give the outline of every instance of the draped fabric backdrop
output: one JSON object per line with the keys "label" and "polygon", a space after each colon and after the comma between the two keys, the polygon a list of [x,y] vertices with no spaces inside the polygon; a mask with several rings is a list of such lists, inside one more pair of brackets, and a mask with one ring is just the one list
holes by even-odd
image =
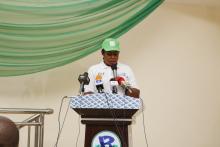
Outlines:
{"label": "draped fabric backdrop", "polygon": [[163,0],[0,0],[0,76],[12,76],[28,74],[46,70],[49,69],[67,64],[83,57],[101,48],[101,44],[104,39],[110,37],[118,38],[120,36],[125,33],[152,12],[155,8],[161,4]]}

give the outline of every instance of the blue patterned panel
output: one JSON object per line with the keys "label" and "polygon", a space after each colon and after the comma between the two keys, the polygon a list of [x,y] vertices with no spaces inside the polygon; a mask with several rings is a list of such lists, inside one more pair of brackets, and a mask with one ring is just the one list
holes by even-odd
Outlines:
{"label": "blue patterned panel", "polygon": [[114,109],[139,109],[140,107],[140,99],[135,98],[128,96],[122,96],[117,94],[105,93],[95,93],[97,94],[92,94],[81,96],[75,96],[71,98],[70,107],[73,108],[92,108],[105,109],[109,108]]}

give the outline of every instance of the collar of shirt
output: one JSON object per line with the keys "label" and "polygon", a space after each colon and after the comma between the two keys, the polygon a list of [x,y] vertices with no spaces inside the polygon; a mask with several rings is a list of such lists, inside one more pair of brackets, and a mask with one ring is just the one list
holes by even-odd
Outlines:
{"label": "collar of shirt", "polygon": [[111,68],[109,67],[111,66],[107,66],[104,62],[103,60],[100,64],[103,69]]}
{"label": "collar of shirt", "polygon": [[[100,64],[103,69],[107,69],[112,67],[107,65],[106,65],[103,60]],[[117,71],[119,69],[120,65],[120,63],[117,63]]]}

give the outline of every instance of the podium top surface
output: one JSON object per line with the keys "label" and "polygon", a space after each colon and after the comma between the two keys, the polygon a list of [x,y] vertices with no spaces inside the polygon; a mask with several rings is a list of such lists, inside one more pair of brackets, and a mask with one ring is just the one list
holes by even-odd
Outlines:
{"label": "podium top surface", "polygon": [[81,96],[73,96],[71,99],[70,103],[70,107],[74,109],[74,108],[78,108],[99,109],[139,109],[140,107],[140,99],[135,98],[128,96],[122,96],[117,94],[105,93],[94,93],[96,94],[92,94]]}

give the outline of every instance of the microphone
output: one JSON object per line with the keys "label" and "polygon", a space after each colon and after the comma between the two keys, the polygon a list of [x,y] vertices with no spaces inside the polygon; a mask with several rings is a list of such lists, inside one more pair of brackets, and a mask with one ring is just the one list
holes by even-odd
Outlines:
{"label": "microphone", "polygon": [[132,92],[131,87],[129,83],[127,83],[123,77],[117,77],[116,79],[121,87],[125,89],[126,90],[128,90],[131,94]]}
{"label": "microphone", "polygon": [[110,80],[110,86],[112,87],[111,90],[112,88],[112,93],[117,94],[118,92],[117,88],[118,84],[118,82],[113,78],[111,79]]}
{"label": "microphone", "polygon": [[113,77],[116,78],[117,76],[117,63],[112,65],[111,64],[111,68],[113,72]]}
{"label": "microphone", "polygon": [[89,73],[85,72],[84,73],[79,75],[78,80],[80,84],[80,88],[79,92],[80,94],[84,93],[84,85],[88,85],[90,81],[89,76],[88,78],[88,74]]}
{"label": "microphone", "polygon": [[117,62],[116,64],[112,64],[111,67],[111,68],[113,72],[113,79],[110,79],[110,84],[112,87],[112,93],[117,94],[118,90],[117,91],[117,86],[118,84],[116,80],[117,74]]}
{"label": "microphone", "polygon": [[103,93],[104,85],[103,87],[103,82],[101,81],[96,81],[95,84],[98,91],[98,93]]}
{"label": "microphone", "polygon": [[104,89],[103,83],[101,75],[98,74],[95,79],[96,79],[95,84],[98,91],[98,93],[103,93],[103,89]]}

